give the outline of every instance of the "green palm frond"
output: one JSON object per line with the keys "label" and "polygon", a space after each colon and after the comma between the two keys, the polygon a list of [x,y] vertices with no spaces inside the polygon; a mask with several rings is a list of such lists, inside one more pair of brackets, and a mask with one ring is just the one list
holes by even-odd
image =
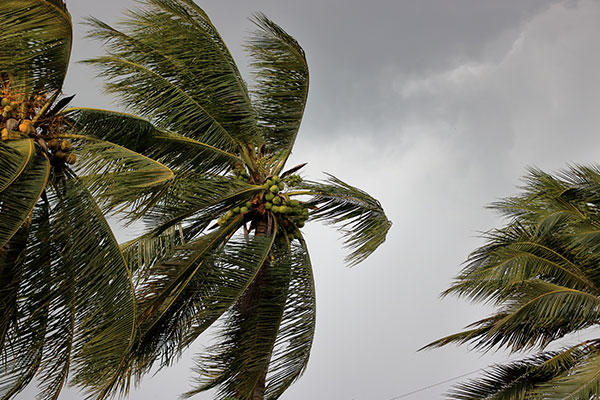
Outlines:
{"label": "green palm frond", "polygon": [[42,155],[37,155],[29,160],[27,167],[10,186],[0,193],[0,248],[5,245],[8,241],[19,229],[30,215],[34,207],[46,186],[50,173],[50,164],[47,158]]}
{"label": "green palm frond", "polygon": [[64,134],[56,136],[71,140],[75,153],[79,157],[74,169],[81,180],[95,197],[98,203],[107,211],[123,211],[132,206],[142,207],[153,202],[153,198],[164,191],[174,176],[172,171],[160,163],[124,147],[86,135]]}
{"label": "green palm frond", "polygon": [[425,348],[438,347],[451,343],[472,343],[475,348],[488,350],[497,347],[507,347],[514,351],[535,348],[543,348],[553,341],[562,337],[569,333],[583,329],[596,324],[600,321],[600,299],[597,295],[570,288],[560,286],[540,280],[532,280],[524,283],[514,289],[513,296],[505,300],[501,309],[493,315],[470,325],[472,329],[440,339],[426,346]]}
{"label": "green palm frond", "polygon": [[[72,342],[62,341],[56,345],[73,354],[72,364],[74,372],[73,383],[80,385],[91,395],[103,398],[118,389],[120,384],[117,379],[123,372],[125,356],[131,348],[137,325],[134,297],[131,274],[117,243],[104,216],[82,184],[76,178],[58,179],[48,199],[54,205],[51,215],[51,238],[60,251],[57,255],[60,261],[54,276],[56,290],[60,289],[59,296],[51,296],[58,308],[72,309],[76,316],[72,328],[76,333]],[[62,329],[68,329],[61,324]]]}
{"label": "green palm frond", "polygon": [[485,370],[483,376],[454,386],[448,393],[448,398],[458,400],[479,400],[483,399],[494,400],[527,400],[543,398],[532,394],[537,388],[542,387],[550,381],[568,371],[585,357],[590,351],[586,346],[578,345],[555,352],[547,352],[503,365],[499,363]]}
{"label": "green palm frond", "polygon": [[62,87],[69,61],[72,42],[72,33],[71,18],[62,0],[4,0],[0,5],[0,24],[3,30],[0,40],[0,72],[11,81],[12,88],[25,95],[37,92],[53,93]]}
{"label": "green palm frond", "polygon": [[34,146],[32,140],[15,140],[7,142],[0,141],[0,170],[3,174],[0,174],[0,193],[16,180],[15,179],[24,171],[34,153]]}
{"label": "green palm frond", "polygon": [[241,400],[249,400],[256,397],[256,393],[265,393],[265,380],[283,316],[290,283],[292,257],[286,245],[274,247],[270,260],[263,265],[254,280],[233,308],[229,310],[223,322],[218,343],[211,347],[198,359],[196,369],[198,376],[196,380],[198,387],[186,393],[186,398],[203,391],[218,387],[219,398],[231,397]]}
{"label": "green palm frond", "polygon": [[550,380],[540,385],[532,391],[532,395],[538,398],[551,400],[558,399],[581,400],[588,400],[600,397],[600,352],[597,345],[592,350],[588,350],[584,356],[580,358],[576,364],[568,370]]}
{"label": "green palm frond", "polygon": [[[600,251],[600,169],[595,167],[574,166],[553,176],[536,169],[530,170],[520,194],[497,202],[492,207],[510,219],[505,227],[490,232],[486,235],[487,243],[471,254],[464,269],[444,295],[455,294],[476,301],[490,302],[497,311],[490,317],[471,324],[470,329],[436,341],[425,347],[436,347],[451,343],[470,343],[479,348],[506,347],[513,351],[536,348],[543,349],[562,336],[596,325],[600,322]],[[451,393],[451,398],[462,399],[480,398],[541,399],[590,399],[600,395],[600,360],[597,340],[591,340],[552,357],[565,359],[565,363],[540,379],[536,371],[547,362],[516,364],[497,367],[483,379],[460,385],[458,390]],[[520,368],[528,372],[512,381],[507,378]]]}
{"label": "green palm frond", "polygon": [[48,204],[44,203],[34,210],[31,224],[25,224],[0,251],[0,268],[3,280],[2,295],[2,316],[0,356],[3,361],[0,365],[0,398],[4,400],[11,398],[25,388],[32,380],[42,364],[48,326],[49,314],[48,293],[52,288],[51,273],[48,208]]}
{"label": "green palm frond", "polygon": [[183,135],[159,129],[146,120],[130,114],[87,108],[69,108],[61,114],[70,119],[75,133],[90,136],[113,143],[149,157],[179,171],[193,171],[199,173],[215,173],[232,168],[237,163],[242,161],[238,156]]}
{"label": "green palm frond", "polygon": [[253,92],[255,106],[257,110],[259,124],[268,152],[278,155],[279,161],[278,172],[280,172],[290,154],[298,132],[308,97],[309,77],[308,67],[304,51],[296,41],[280,27],[263,14],[257,13],[253,21],[259,29],[252,33],[245,47],[251,56],[255,79],[255,84]]}
{"label": "green palm frond", "polygon": [[234,232],[236,222],[197,241],[178,247],[171,256],[152,267],[153,276],[143,284],[139,295],[142,324],[141,353],[137,356],[138,368],[148,369],[160,358],[162,366],[168,365],[203,332],[236,302],[252,282],[266,258],[275,236],[265,237],[255,237],[248,242],[240,238],[227,240]]}
{"label": "green palm frond", "polygon": [[174,182],[170,186],[160,202],[155,203],[152,208],[144,213],[144,217],[147,222],[157,227],[158,232],[185,221],[186,232],[192,237],[196,237],[206,229],[208,225],[235,205],[245,201],[263,190],[261,186],[251,185],[233,178],[214,175],[200,175],[193,173],[176,175]]}
{"label": "green palm frond", "polygon": [[323,221],[329,224],[338,225],[344,237],[345,246],[353,250],[346,258],[346,262],[351,266],[358,264],[365,259],[385,241],[386,235],[392,224],[387,218],[380,203],[375,199],[363,191],[344,182],[329,174],[329,178],[326,183],[305,182],[300,186],[303,190],[293,193],[301,195],[305,194],[314,196],[310,204],[318,208],[311,213],[311,219]]}
{"label": "green palm frond", "polygon": [[[104,77],[110,79],[105,88],[110,92],[119,95],[127,106],[145,116],[162,128],[168,129],[228,152],[238,151],[249,143],[260,144],[253,110],[250,103],[246,87],[225,45],[210,21],[193,3],[183,0],[157,0],[147,2],[147,9],[130,13],[130,19],[124,26],[124,32],[120,32],[97,20],[90,20],[93,30],[89,35],[104,41],[109,55],[86,61],[99,67]],[[169,38],[169,46],[164,46],[164,38]]]}
{"label": "green palm frond", "polygon": [[280,326],[268,370],[265,398],[270,399],[278,399],[284,391],[302,375],[307,366],[314,336],[316,324],[316,303],[313,271],[306,245],[303,240],[300,245],[292,244],[291,276],[288,293],[292,294],[287,299]]}

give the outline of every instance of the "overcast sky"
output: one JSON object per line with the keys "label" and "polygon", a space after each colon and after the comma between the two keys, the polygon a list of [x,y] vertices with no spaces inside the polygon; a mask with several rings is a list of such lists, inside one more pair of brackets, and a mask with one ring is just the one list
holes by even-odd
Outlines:
{"label": "overcast sky", "polygon": [[[448,287],[469,253],[482,243],[478,233],[500,225],[502,221],[484,206],[498,199],[515,193],[528,165],[555,172],[571,163],[600,162],[600,52],[600,2],[593,0],[570,1],[530,0],[346,0],[292,0],[196,1],[210,16],[245,74],[247,61],[241,45],[251,25],[247,18],[260,10],[294,36],[305,49],[312,75],[308,106],[291,162],[309,162],[304,175],[317,180],[326,171],[378,197],[394,224],[384,245],[366,261],[350,270],[343,265],[344,254],[336,231],[329,227],[309,226],[305,229],[317,281],[317,329],[311,360],[304,376],[283,396],[284,400],[328,399],[388,400],[506,359],[506,353],[483,354],[469,351],[466,346],[421,352],[415,350],[433,340],[460,330],[467,324],[486,315],[486,310],[458,298],[439,299],[439,293]],[[190,361],[188,356],[181,363],[148,379],[128,397],[133,400],[174,399],[189,388]],[[118,108],[99,89],[100,82],[89,67],[72,64],[64,94],[77,94],[76,105]],[[131,0],[66,0],[76,24],[89,14],[114,24],[126,8],[136,7]],[[83,39],[85,27],[77,25],[73,61],[101,54],[98,44]],[[415,399],[441,398],[449,383],[402,398]],[[63,393],[61,400],[80,399],[75,391]],[[32,397],[29,391],[17,398],[24,400]],[[127,232],[118,232],[123,241]],[[191,350],[201,351],[202,343]]]}

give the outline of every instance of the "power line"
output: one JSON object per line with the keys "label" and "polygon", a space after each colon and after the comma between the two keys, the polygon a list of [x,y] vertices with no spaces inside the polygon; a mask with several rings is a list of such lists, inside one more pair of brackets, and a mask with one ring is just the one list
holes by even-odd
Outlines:
{"label": "power line", "polygon": [[444,381],[433,384],[401,395],[390,399],[388,400],[395,400],[415,394],[440,385],[451,382],[455,380],[478,372],[484,370],[484,368],[482,368],[448,379]]}

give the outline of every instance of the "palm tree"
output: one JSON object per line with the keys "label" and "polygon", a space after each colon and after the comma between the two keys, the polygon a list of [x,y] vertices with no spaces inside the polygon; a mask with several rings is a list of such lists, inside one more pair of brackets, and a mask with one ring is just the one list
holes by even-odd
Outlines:
{"label": "palm tree", "polygon": [[133,345],[137,327],[136,308],[131,272],[93,193],[108,206],[125,206],[136,199],[140,201],[173,175],[169,169],[154,161],[91,135],[78,133],[63,110],[70,98],[59,99],[71,52],[72,28],[70,16],[62,0],[3,0],[0,4],[0,83],[1,87],[0,148],[0,398],[7,399],[22,391],[36,376],[40,386],[40,399],[56,399],[71,373],[75,384],[84,385],[91,394],[100,398],[113,391],[120,371],[126,364],[124,355]]}
{"label": "palm tree", "polygon": [[436,341],[426,347],[439,347],[450,343],[469,344],[478,349],[506,348],[513,352],[535,350],[535,354],[521,360],[491,367],[480,378],[457,385],[448,395],[454,399],[570,399],[587,400],[600,397],[600,337],[567,346],[558,344],[558,340],[570,334],[597,327],[600,321],[600,169],[596,167],[575,166],[555,176],[531,169],[521,195],[496,203],[493,207],[509,218],[505,226],[486,234],[487,243],[472,253],[464,269],[444,295],[453,294],[475,301],[492,304],[497,310],[491,315],[470,325],[467,330]]}
{"label": "palm tree", "polygon": [[[337,225],[344,235],[346,246],[353,250],[346,259],[351,266],[363,260],[383,242],[391,225],[378,200],[330,175],[323,183],[303,180],[297,173],[303,164],[285,170],[300,125],[308,95],[308,68],[303,49],[291,36],[261,13],[253,18],[257,29],[247,43],[256,80],[249,91],[226,46],[205,12],[190,0],[147,0],[144,9],[130,12],[120,30],[91,18],[92,36],[104,41],[108,55],[88,61],[99,68],[108,92],[118,95],[133,114],[106,113],[94,110],[77,110],[71,114],[78,129],[103,131],[103,138],[142,153],[170,167],[176,174],[168,189],[145,202],[138,213],[136,206],[128,210],[132,221],[143,215],[153,230],[123,247],[140,281],[137,294],[140,325],[139,344],[131,353],[129,374],[122,375],[122,382],[139,377],[154,367],[168,366],[209,327],[219,320],[219,339],[198,360],[196,385],[186,396],[216,387],[218,398],[253,399],[277,399],[306,369],[315,327],[315,295],[311,263],[301,229],[307,219]],[[116,131],[124,126],[148,130],[145,136],[121,135]]]}

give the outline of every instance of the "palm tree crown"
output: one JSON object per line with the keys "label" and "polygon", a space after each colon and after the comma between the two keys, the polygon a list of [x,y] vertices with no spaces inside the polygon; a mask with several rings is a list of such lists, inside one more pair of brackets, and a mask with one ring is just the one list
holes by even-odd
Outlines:
{"label": "palm tree crown", "polygon": [[506,199],[493,206],[510,219],[505,227],[488,232],[486,244],[471,254],[465,268],[445,294],[454,294],[494,305],[497,310],[490,316],[474,323],[466,330],[434,342],[427,347],[436,347],[452,343],[470,343],[476,348],[487,350],[504,347],[512,351],[538,350],[535,355],[504,365],[496,365],[485,372],[483,377],[456,386],[449,395],[455,399],[569,399],[588,400],[600,396],[600,339],[588,340],[561,348],[556,341],[572,333],[600,324],[600,196],[600,170],[596,167],[575,166],[556,177],[535,169],[530,172],[521,195]]}
{"label": "palm tree crown", "polygon": [[137,316],[131,272],[100,208],[92,195],[114,199],[115,204],[124,205],[146,195],[173,176],[169,169],[152,160],[87,133],[81,136],[63,109],[70,99],[59,100],[71,52],[72,28],[70,16],[62,0],[3,0],[0,4],[0,82],[1,86],[0,149],[0,398],[7,399],[18,393],[37,376],[40,386],[40,398],[56,400],[70,373],[74,382],[86,387],[98,398],[114,390],[125,355],[133,345],[137,326]]}
{"label": "palm tree crown", "polygon": [[[137,346],[130,354],[130,371],[121,378],[124,383],[149,371],[154,365],[167,366],[205,330],[219,320],[219,341],[198,359],[198,382],[187,395],[217,387],[217,398],[254,399],[277,399],[306,368],[315,328],[315,297],[312,267],[301,229],[307,220],[318,220],[339,226],[351,251],[347,261],[351,266],[363,260],[383,242],[390,225],[378,200],[330,175],[324,183],[303,180],[297,173],[301,165],[285,170],[302,118],[308,95],[308,68],[304,52],[292,37],[262,14],[255,15],[256,30],[247,43],[254,71],[254,84],[249,91],[222,39],[205,12],[190,0],[147,0],[144,9],[132,11],[120,30],[91,18],[91,35],[105,42],[107,55],[88,61],[100,69],[108,91],[118,95],[133,114],[121,114],[79,109],[70,114],[79,130],[104,131],[102,138],[143,154],[170,167],[176,176],[164,191],[153,193],[126,210],[132,221],[143,216],[153,230],[123,247],[139,281],[137,294],[140,329]],[[144,127],[146,135],[121,135],[123,126]]]}

